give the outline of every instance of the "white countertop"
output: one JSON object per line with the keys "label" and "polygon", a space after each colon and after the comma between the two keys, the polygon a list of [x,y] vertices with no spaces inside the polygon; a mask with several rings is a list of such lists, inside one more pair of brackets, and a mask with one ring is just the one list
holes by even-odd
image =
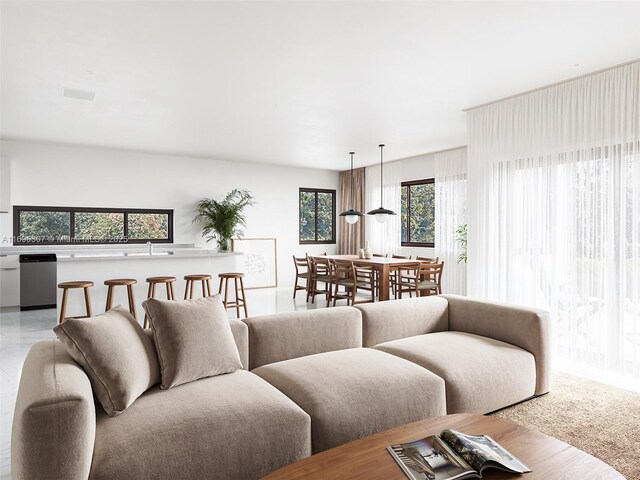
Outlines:
{"label": "white countertop", "polygon": [[38,246],[34,248],[30,246],[5,248],[0,249],[0,255],[11,255],[43,253],[55,253],[59,262],[115,260],[148,260],[209,257],[227,257],[243,254],[239,252],[219,252],[213,249],[181,245],[168,245],[154,245],[153,254],[149,253],[146,246],[138,246],[110,247],[100,246],[79,248],[49,247]]}
{"label": "white countertop", "polygon": [[176,250],[172,251],[167,251],[155,252],[151,254],[147,252],[78,252],[61,254],[57,254],[57,260],[61,262],[86,261],[96,261],[105,260],[109,261],[118,260],[147,260],[170,259],[186,258],[207,257],[226,257],[238,255],[243,255],[239,252],[230,252],[222,253],[215,250],[189,250],[187,251]]}

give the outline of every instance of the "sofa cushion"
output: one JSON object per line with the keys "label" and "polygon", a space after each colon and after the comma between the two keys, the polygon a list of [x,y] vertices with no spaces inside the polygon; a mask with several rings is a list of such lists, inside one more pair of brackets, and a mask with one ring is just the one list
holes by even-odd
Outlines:
{"label": "sofa cushion", "polygon": [[354,306],[362,312],[363,336],[363,346],[368,347],[385,342],[416,335],[448,330],[448,301],[439,296],[420,297],[404,299],[391,302],[379,302]]}
{"label": "sofa cushion", "polygon": [[487,413],[510,405],[531,397],[534,393],[536,382],[535,360],[532,354],[518,347],[490,338],[459,332],[440,332],[412,337],[384,343],[376,346],[374,348],[411,361],[431,371],[445,380],[447,401],[447,413]]}
{"label": "sofa cushion", "polygon": [[159,367],[155,347],[142,328],[128,311],[119,306],[102,314],[89,318],[69,319],[55,327],[54,331],[71,356],[85,371],[91,382],[93,391],[107,413],[111,416],[119,414],[132,404],[139,396],[160,380]]}
{"label": "sofa cushion", "polygon": [[249,361],[251,370],[264,365],[313,354],[362,346],[362,321],[360,312],[356,308],[344,306],[326,309],[275,314],[255,317],[243,320],[249,327]]}
{"label": "sofa cushion", "polygon": [[159,359],[162,380],[161,388],[166,389],[202,378],[233,372],[242,368],[242,363],[220,295],[193,300],[167,300],[149,299],[142,303],[149,317]]}
{"label": "sofa cushion", "polygon": [[312,426],[313,452],[317,453],[364,436],[418,420],[445,414],[445,396],[443,380],[432,373],[408,361],[372,349],[356,348],[312,355],[271,364],[258,368],[253,371],[283,392],[311,416]]}
{"label": "sofa cushion", "polygon": [[95,447],[90,479],[194,479],[247,480],[260,478],[272,471],[311,454],[310,417],[279,391],[255,375],[242,369],[234,373],[203,379],[167,390],[152,388],[124,413],[114,419],[99,414],[97,418]]}

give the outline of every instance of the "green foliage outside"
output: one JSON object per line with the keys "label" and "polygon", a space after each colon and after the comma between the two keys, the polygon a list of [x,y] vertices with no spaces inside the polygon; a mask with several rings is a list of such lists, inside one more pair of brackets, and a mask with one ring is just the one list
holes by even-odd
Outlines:
{"label": "green foliage outside", "polygon": [[78,212],[75,215],[75,239],[83,241],[94,241],[102,239],[106,240],[124,237],[124,213],[100,213]]}
{"label": "green foliage outside", "polygon": [[128,216],[128,231],[129,239],[135,240],[142,239],[165,239],[169,237],[168,226],[169,220],[167,214],[162,214],[146,213],[138,214],[130,213]]}
{"label": "green foliage outside", "polygon": [[[74,241],[102,243],[111,242],[115,243],[126,241],[125,234],[125,214],[116,212],[74,212],[34,211],[21,211],[20,216],[20,231],[18,235],[22,243],[45,243],[70,242]],[[152,240],[167,239],[169,235],[169,219],[167,214],[143,213],[129,213],[128,218],[129,239],[136,240]],[[71,231],[71,214],[75,225],[72,238]]]}
{"label": "green foliage outside", "polygon": [[426,184],[403,186],[401,189],[401,200],[402,242],[417,243],[435,243],[435,183],[428,183]]}
{"label": "green foliage outside", "polygon": [[[300,241],[333,241],[334,221],[334,212],[333,197],[332,193],[326,192],[314,192],[300,191],[300,228],[299,235]],[[317,210],[316,207],[316,197],[317,199]],[[316,227],[316,219],[317,221],[317,230]]]}
{"label": "green foliage outside", "polygon": [[196,207],[196,216],[193,222],[199,222],[203,223],[203,230],[202,234],[209,241],[216,238],[218,250],[224,251],[229,249],[230,240],[234,235],[240,237],[244,234],[240,227],[246,227],[246,220],[243,212],[246,207],[255,204],[254,197],[246,190],[234,189],[226,195],[222,202],[211,198],[206,198],[200,201]]}
{"label": "green foliage outside", "polygon": [[69,241],[71,236],[70,227],[70,212],[38,211],[21,211],[19,221],[21,230],[17,233],[22,242],[51,242]]}
{"label": "green foliage outside", "polygon": [[460,244],[461,251],[457,259],[458,263],[467,263],[467,224],[463,224],[458,227],[455,232],[455,237],[456,241]]}

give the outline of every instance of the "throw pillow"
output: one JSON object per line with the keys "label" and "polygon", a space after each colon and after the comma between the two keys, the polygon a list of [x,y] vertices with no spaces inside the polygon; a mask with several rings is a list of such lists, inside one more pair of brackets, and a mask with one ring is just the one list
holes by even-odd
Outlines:
{"label": "throw pillow", "polygon": [[90,318],[70,319],[52,329],[71,356],[86,372],[90,380],[94,393],[108,415],[115,416],[122,412],[128,407],[143,393],[160,380],[160,371],[154,344],[138,323],[128,311],[119,306],[104,313]]}
{"label": "throw pillow", "polygon": [[161,389],[167,389],[202,378],[233,372],[242,368],[240,357],[220,295],[192,300],[168,300],[148,299],[142,304],[150,320],[159,360],[162,380]]}

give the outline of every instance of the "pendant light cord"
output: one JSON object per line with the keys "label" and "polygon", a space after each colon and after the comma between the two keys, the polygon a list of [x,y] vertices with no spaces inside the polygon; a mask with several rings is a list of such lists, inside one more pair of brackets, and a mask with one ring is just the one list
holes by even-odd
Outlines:
{"label": "pendant light cord", "polygon": [[383,204],[383,150],[384,144],[380,144],[382,145],[379,145],[381,152],[381,166],[380,171],[381,187],[381,199],[380,208],[382,208]]}
{"label": "pendant light cord", "polygon": [[354,188],[353,167],[353,157],[355,152],[350,152],[351,160],[350,184],[350,201],[352,209],[355,202],[353,196],[354,192]]}

